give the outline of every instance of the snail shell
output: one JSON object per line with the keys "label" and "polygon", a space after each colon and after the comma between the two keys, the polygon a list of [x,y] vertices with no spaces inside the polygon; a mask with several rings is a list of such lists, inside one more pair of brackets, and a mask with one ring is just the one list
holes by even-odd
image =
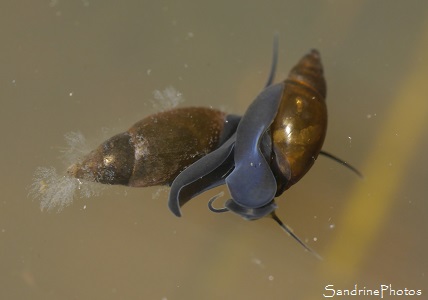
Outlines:
{"label": "snail shell", "polygon": [[77,178],[94,181],[106,184],[117,184],[135,187],[143,187],[159,185],[169,185],[182,170],[216,148],[221,140],[227,139],[234,130],[237,124],[232,121],[228,123],[228,118],[225,113],[214,109],[199,107],[190,107],[188,108],[179,108],[151,115],[138,122],[125,132],[116,135],[106,141],[90,153],[79,162],[69,167],[68,174]]}
{"label": "snail shell", "polygon": [[[274,168],[281,170],[279,179],[284,177],[288,180],[278,180],[277,196],[296,183],[307,173],[314,163],[322,147],[325,137],[327,129],[326,84],[323,74],[323,70],[318,51],[312,50],[309,54],[305,55],[295,67],[291,70],[287,79],[284,83],[284,88],[277,114],[270,128],[274,154],[276,159],[274,162]],[[284,166],[287,166],[288,170],[284,170]]]}

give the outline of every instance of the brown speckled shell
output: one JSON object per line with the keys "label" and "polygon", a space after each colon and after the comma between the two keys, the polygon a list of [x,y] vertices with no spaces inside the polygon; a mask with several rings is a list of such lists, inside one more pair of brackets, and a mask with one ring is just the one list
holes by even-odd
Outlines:
{"label": "brown speckled shell", "polygon": [[134,124],[128,131],[114,136],[103,143],[79,162],[69,167],[68,174],[77,178],[108,184],[118,184],[136,187],[142,187],[160,185],[169,185],[182,170],[217,147],[223,130],[226,116],[223,112],[214,109],[198,107],[188,107],[169,110],[151,115]]}
{"label": "brown speckled shell", "polygon": [[216,148],[224,126],[225,116],[223,112],[214,109],[189,107],[191,108],[181,108],[155,114],[148,117],[133,125],[128,131],[135,146],[141,155],[136,154],[136,158],[139,157],[135,162],[132,176],[129,181],[129,186],[135,186],[139,187],[168,184],[172,182],[179,173],[185,168],[203,156],[212,151]]}

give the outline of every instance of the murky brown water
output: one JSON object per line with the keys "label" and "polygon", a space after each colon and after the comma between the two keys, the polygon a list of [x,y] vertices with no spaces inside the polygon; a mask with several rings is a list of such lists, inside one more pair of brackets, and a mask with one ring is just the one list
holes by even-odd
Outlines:
{"label": "murky brown water", "polygon": [[[323,299],[326,284],[341,289],[365,288],[379,290],[382,283],[398,290],[422,290],[422,296],[409,298],[425,299],[428,292],[427,188],[428,116],[428,3],[423,1],[315,1],[311,4],[300,1],[241,2],[213,1],[203,4],[199,1],[69,1],[3,1],[0,5],[1,56],[0,61],[1,137],[0,270],[0,299]],[[66,166],[59,152],[65,146],[64,135],[71,131],[81,131],[93,146],[103,139],[103,127],[112,135],[126,129],[135,122],[153,112],[153,91],[173,86],[184,94],[186,106],[202,105],[222,108],[229,112],[242,113],[264,85],[270,65],[272,38],[275,31],[280,31],[280,57],[277,81],[285,77],[292,65],[311,48],[320,49],[328,83],[329,129],[324,148],[358,166],[366,177],[362,181],[339,165],[322,157],[302,181],[281,197],[278,213],[290,227],[325,259],[321,262],[306,252],[270,220],[247,222],[231,214],[213,214],[206,208],[206,200],[223,189],[219,188],[190,202],[183,210],[183,218],[176,218],[166,208],[168,189],[110,187],[99,197],[77,199],[60,213],[40,211],[40,203],[27,197],[34,170],[40,166],[52,166],[62,172]]]}

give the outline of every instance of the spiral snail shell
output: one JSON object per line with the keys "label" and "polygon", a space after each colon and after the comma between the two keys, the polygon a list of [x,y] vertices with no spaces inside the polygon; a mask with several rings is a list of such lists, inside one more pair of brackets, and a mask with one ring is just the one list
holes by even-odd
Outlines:
{"label": "spiral snail shell", "polygon": [[215,149],[221,141],[228,138],[235,130],[237,124],[235,115],[226,116],[224,112],[210,108],[196,107],[188,108],[178,108],[151,115],[136,123],[125,132],[116,135],[107,140],[77,163],[68,168],[68,174],[74,177],[106,184],[117,184],[135,187],[143,187],[161,185],[169,185],[183,169]]}

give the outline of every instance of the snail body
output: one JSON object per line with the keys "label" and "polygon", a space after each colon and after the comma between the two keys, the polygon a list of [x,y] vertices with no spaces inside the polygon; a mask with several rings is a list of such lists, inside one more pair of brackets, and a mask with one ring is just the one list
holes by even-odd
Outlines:
{"label": "snail body", "polygon": [[247,219],[257,219],[270,214],[276,209],[275,198],[301,179],[311,167],[321,150],[327,127],[327,111],[325,102],[326,86],[319,54],[316,50],[312,50],[309,54],[305,55],[291,71],[288,78],[282,82],[267,86],[256,98],[242,117],[235,133],[217,149],[203,157],[179,174],[172,184],[169,200],[169,207],[174,214],[181,216],[180,207],[201,192],[226,183],[232,198],[226,202],[225,208]]}

